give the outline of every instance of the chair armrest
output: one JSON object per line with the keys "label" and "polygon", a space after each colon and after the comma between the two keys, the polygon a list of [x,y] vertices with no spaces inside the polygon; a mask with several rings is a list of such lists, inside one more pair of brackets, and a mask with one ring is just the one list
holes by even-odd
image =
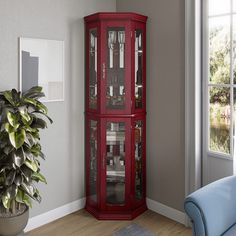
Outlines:
{"label": "chair armrest", "polygon": [[236,176],[230,176],[232,177],[227,177],[209,184],[206,186],[189,195],[185,200],[185,210],[188,215],[193,222],[193,228],[194,236],[217,236],[221,235],[236,222]]}
{"label": "chair armrest", "polygon": [[206,236],[206,228],[205,224],[203,220],[204,219],[202,215],[201,211],[195,203],[191,201],[186,201],[185,204],[185,210],[189,217],[190,217],[192,224],[193,235],[196,236]]}

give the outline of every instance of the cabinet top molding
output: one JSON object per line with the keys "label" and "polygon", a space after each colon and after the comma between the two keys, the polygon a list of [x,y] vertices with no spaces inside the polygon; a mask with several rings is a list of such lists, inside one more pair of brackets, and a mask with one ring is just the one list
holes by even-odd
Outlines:
{"label": "cabinet top molding", "polygon": [[97,12],[99,13],[92,14],[85,17],[84,18],[85,22],[91,22],[99,20],[131,20],[143,22],[145,23],[146,22],[148,17],[137,13],[129,12]]}

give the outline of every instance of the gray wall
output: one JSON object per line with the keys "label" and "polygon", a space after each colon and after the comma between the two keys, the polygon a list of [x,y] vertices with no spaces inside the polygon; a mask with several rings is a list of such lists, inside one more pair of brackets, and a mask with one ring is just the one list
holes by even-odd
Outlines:
{"label": "gray wall", "polygon": [[54,120],[54,124],[50,126],[48,130],[42,131],[42,142],[43,150],[47,156],[47,160],[42,163],[42,169],[48,181],[48,185],[40,185],[43,200],[40,205],[36,203],[31,211],[31,217],[43,213],[78,199],[84,197],[84,91],[84,35],[83,16],[99,11],[115,11],[117,6],[117,11],[134,11],[142,13],[148,16],[147,67],[147,102],[148,120],[147,141],[147,169],[148,197],[174,208],[183,210],[184,188],[184,0],[116,0],[88,0],[0,0],[0,34],[1,38],[0,49],[0,90],[10,89],[18,86],[18,36],[26,37],[65,40],[65,102],[47,103],[51,116]]}
{"label": "gray wall", "polygon": [[184,189],[185,180],[184,179],[185,164],[184,155],[184,53],[184,0],[117,0],[117,11],[132,11],[141,13],[149,17],[147,25],[147,123],[147,197],[179,210],[183,211]]}
{"label": "gray wall", "polygon": [[10,89],[14,87],[18,87],[18,37],[22,36],[26,37],[65,40],[65,101],[61,102],[47,103],[50,113],[55,123],[49,127],[49,129],[42,132],[42,142],[43,150],[47,156],[47,160],[42,165],[42,170],[48,181],[48,185],[40,185],[43,200],[40,205],[36,203],[31,211],[31,217],[53,209],[78,199],[84,197],[84,93],[84,33],[83,16],[99,11],[116,11],[116,5],[115,0],[20,0],[0,0],[0,86],[0,90]]}

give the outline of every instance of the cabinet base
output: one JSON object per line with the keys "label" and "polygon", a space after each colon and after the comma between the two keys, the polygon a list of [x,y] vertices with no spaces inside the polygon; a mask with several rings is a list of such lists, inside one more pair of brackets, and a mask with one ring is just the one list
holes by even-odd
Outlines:
{"label": "cabinet base", "polygon": [[147,210],[147,208],[146,204],[144,204],[133,210],[127,211],[122,211],[116,212],[112,211],[99,211],[96,209],[88,205],[86,205],[85,209],[96,218],[99,220],[131,220],[135,218]]}

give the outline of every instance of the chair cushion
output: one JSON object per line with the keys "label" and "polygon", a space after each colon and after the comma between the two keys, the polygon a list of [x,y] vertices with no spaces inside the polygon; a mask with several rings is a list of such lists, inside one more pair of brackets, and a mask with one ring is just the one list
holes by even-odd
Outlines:
{"label": "chair cushion", "polygon": [[231,228],[224,233],[223,236],[236,236],[236,225],[234,224]]}

